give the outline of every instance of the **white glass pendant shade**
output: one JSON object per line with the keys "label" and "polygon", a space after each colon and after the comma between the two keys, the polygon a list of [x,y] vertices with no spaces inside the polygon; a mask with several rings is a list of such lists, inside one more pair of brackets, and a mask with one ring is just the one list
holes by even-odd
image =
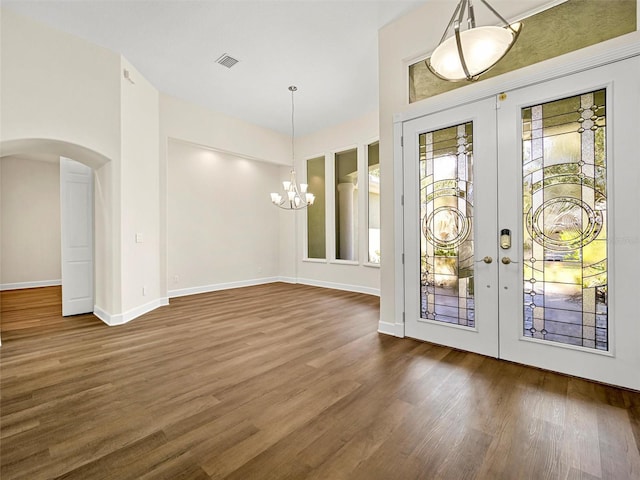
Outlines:
{"label": "white glass pendant shade", "polygon": [[448,24],[438,45],[429,59],[425,60],[426,65],[433,74],[442,79],[454,82],[463,80],[474,81],[498,63],[509,51],[517,39],[522,29],[522,22],[509,24],[503,16],[485,0],[480,0],[479,4],[485,7],[500,21],[502,26],[476,26],[475,8],[471,0],[460,0]]}
{"label": "white glass pendant shade", "polygon": [[487,26],[478,27],[460,32],[460,41],[463,57],[467,67],[468,76],[464,69],[458,48],[458,41],[455,35],[451,36],[437,47],[428,61],[428,65],[431,71],[441,78],[451,81],[474,80],[492,67],[505,56],[515,41],[521,28],[521,23],[516,23],[508,27]]}

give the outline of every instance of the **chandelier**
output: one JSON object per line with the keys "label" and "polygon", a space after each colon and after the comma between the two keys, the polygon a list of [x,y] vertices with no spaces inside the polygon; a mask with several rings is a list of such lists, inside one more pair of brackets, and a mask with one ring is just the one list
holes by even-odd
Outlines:
{"label": "chandelier", "polygon": [[[454,82],[463,80],[474,81],[481,75],[485,73],[500,61],[512,47],[522,30],[522,23],[509,24],[486,0],[480,0],[505,26],[476,26],[474,8],[471,0],[460,0],[450,20],[438,45],[429,59],[425,60],[426,65],[431,72],[441,79]],[[460,30],[464,22],[468,25],[466,30]],[[454,34],[449,36],[452,29]]]}
{"label": "chandelier", "polygon": [[308,185],[303,183],[298,186],[294,164],[295,160],[294,141],[295,134],[294,123],[294,92],[298,90],[296,86],[289,86],[288,89],[291,93],[291,132],[292,166],[289,179],[282,182],[284,191],[284,195],[277,193],[271,193],[271,200],[273,204],[280,208],[287,210],[295,210],[302,209],[313,204],[315,199],[314,195],[307,191]]}

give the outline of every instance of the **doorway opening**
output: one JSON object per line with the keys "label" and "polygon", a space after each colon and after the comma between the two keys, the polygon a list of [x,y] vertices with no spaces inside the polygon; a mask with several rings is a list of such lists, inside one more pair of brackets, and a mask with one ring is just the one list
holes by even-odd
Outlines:
{"label": "doorway opening", "polygon": [[[65,298],[60,292],[72,292],[82,285],[86,293],[90,293],[90,298],[85,298],[85,307],[79,311],[69,311],[64,314],[92,312],[95,298],[95,287],[102,287],[101,277],[95,277],[93,264],[84,269],[90,276],[90,285],[84,280],[78,280],[76,258],[69,258],[68,265],[73,264],[71,269],[62,267],[62,251],[66,237],[67,243],[79,240],[78,231],[67,232],[61,220],[61,195],[65,194],[65,187],[61,191],[60,172],[61,158],[74,158],[76,165],[89,177],[84,187],[90,187],[90,197],[84,196],[91,204],[82,209],[78,208],[79,188],[73,188],[66,194],[72,217],[80,216],[89,228],[89,233],[93,238],[95,226],[93,222],[94,206],[93,202],[94,170],[106,165],[109,159],[91,149],[67,142],[41,139],[3,141],[0,145],[0,156],[4,164],[12,166],[5,169],[6,176],[1,181],[12,188],[3,188],[2,221],[3,264],[11,268],[3,268],[2,290],[30,289],[34,287],[50,287],[50,291],[45,293],[44,303],[49,304],[56,295]],[[92,238],[88,241],[92,256],[94,249],[94,242]],[[42,208],[25,209],[25,205],[32,207],[35,202]],[[104,240],[97,238],[98,248],[102,248]],[[26,295],[12,295],[14,299],[30,297]],[[67,225],[73,225],[75,221],[69,221]],[[30,181],[29,171],[34,174]],[[22,179],[17,183],[12,179]]]}

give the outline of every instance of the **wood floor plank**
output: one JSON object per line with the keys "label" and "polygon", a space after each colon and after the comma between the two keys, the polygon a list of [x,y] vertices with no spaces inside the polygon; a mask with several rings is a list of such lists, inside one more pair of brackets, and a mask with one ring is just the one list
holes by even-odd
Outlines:
{"label": "wood floor plank", "polygon": [[418,341],[377,334],[379,299],[370,295],[277,283],[171,299],[171,304],[119,327],[108,327],[92,315],[60,317],[60,287],[0,292],[2,346],[0,350],[0,475],[3,480],[78,479],[150,480],[273,479],[351,480],[426,479],[561,479],[637,480],[640,476],[640,394]]}
{"label": "wood floor plank", "polygon": [[589,395],[591,384],[574,382],[569,382],[568,390],[566,429],[569,440],[566,444],[564,453],[565,457],[565,462],[575,474],[586,474],[598,478],[602,478],[602,469],[600,459],[600,442],[598,434],[594,427],[598,421],[598,414]]}

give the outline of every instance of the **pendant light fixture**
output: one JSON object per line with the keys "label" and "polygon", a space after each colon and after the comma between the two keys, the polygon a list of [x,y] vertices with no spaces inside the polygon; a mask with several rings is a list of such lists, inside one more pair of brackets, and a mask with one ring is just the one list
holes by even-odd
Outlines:
{"label": "pendant light fixture", "polygon": [[[426,65],[432,73],[443,80],[455,82],[464,80],[475,81],[500,61],[511,48],[517,39],[522,29],[522,23],[509,24],[486,0],[480,0],[503,24],[503,26],[476,26],[475,14],[472,0],[460,0],[450,20],[438,45],[429,59],[425,60]],[[461,29],[465,22],[468,27]]]}
{"label": "pendant light fixture", "polygon": [[288,89],[291,93],[291,128],[292,132],[291,136],[292,166],[289,179],[282,182],[285,194],[275,193],[271,193],[271,199],[272,203],[280,208],[287,210],[298,210],[314,204],[315,196],[311,193],[307,191],[308,185],[303,183],[298,186],[296,178],[295,166],[294,165],[295,161],[294,140],[295,136],[294,117],[294,92],[298,90],[296,86],[289,86]]}

